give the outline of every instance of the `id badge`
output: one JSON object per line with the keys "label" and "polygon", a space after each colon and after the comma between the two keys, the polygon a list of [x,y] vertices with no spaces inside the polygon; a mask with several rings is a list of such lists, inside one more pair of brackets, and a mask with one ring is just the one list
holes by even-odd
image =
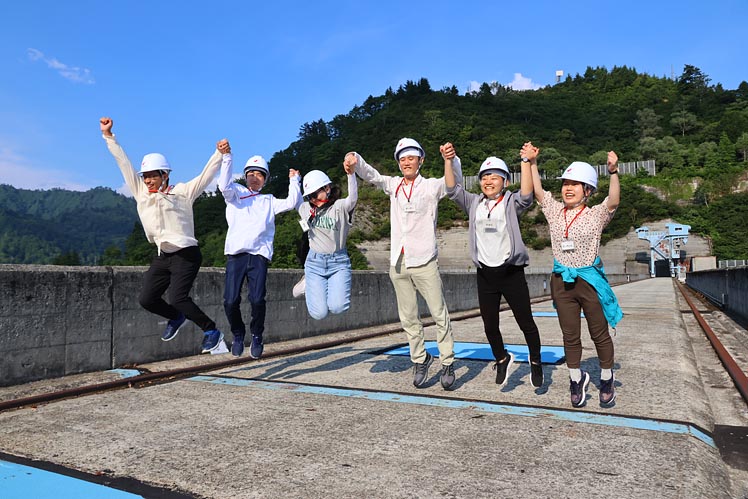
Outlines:
{"label": "id badge", "polygon": [[416,213],[417,209],[415,203],[412,203],[408,202],[404,204],[404,212],[407,213]]}
{"label": "id badge", "polygon": [[488,219],[483,221],[483,231],[486,232],[497,232],[498,227],[497,226],[497,221]]}
{"label": "id badge", "polygon": [[561,242],[561,247],[562,251],[573,251],[575,247],[574,245],[574,241],[572,240],[566,239]]}
{"label": "id badge", "polygon": [[304,232],[308,232],[310,229],[308,222],[304,219],[300,219],[299,222],[300,225],[303,231]]}

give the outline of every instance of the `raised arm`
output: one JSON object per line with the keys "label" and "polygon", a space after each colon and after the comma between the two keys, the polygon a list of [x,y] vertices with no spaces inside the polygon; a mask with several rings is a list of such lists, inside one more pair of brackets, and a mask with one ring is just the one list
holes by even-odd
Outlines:
{"label": "raised arm", "polygon": [[618,157],[614,151],[608,151],[607,165],[610,176],[609,194],[608,195],[607,205],[610,211],[616,210],[620,203],[620,184],[618,172]]}
{"label": "raised arm", "polygon": [[[536,200],[540,203],[544,196],[544,190],[543,190],[540,176],[537,165],[537,158],[539,154],[539,148],[533,146],[531,142],[526,142],[523,146],[520,152],[521,157],[523,160],[522,165],[521,182],[521,192],[524,192],[525,184],[525,165],[529,164],[532,184],[532,188]],[[529,160],[526,163],[524,160],[525,159]]]}
{"label": "raised arm", "polygon": [[223,162],[223,155],[218,148],[219,144],[225,143],[225,146],[230,150],[227,139],[223,139],[217,143],[217,147],[211,156],[201,172],[198,176],[186,183],[187,194],[193,201],[199,197],[205,190],[216,175]]}
{"label": "raised arm", "polygon": [[451,143],[448,142],[440,146],[440,151],[444,160],[444,177],[446,188],[449,190],[453,189],[457,183],[454,172],[453,165],[453,160],[456,155],[455,149]]}
{"label": "raised arm", "polygon": [[302,200],[300,185],[301,178],[299,170],[293,169],[289,169],[289,186],[287,198],[283,199],[272,198],[272,203],[274,214],[278,214],[287,211],[294,210],[301,204]]}
{"label": "raised arm", "polygon": [[349,152],[346,156],[351,155],[355,155],[356,160],[355,171],[362,179],[382,189],[386,194],[390,195],[390,176],[381,175],[375,168],[370,165],[356,152]]}
{"label": "raised arm", "polygon": [[100,120],[100,129],[110,152],[115,159],[126,183],[133,195],[137,197],[138,193],[143,190],[147,190],[147,188],[138,175],[132,166],[131,162],[122,148],[118,143],[112,131],[113,125],[113,120],[109,117],[102,117]]}
{"label": "raised arm", "polygon": [[355,170],[357,159],[353,153],[348,153],[344,159],[343,166],[347,175],[348,187],[348,196],[344,199],[346,211],[350,213],[356,206],[358,197],[357,182]]}
{"label": "raised arm", "polygon": [[230,200],[238,195],[237,190],[234,188],[236,184],[233,180],[233,157],[227,140],[224,148],[222,145],[222,140],[217,145],[218,150],[222,153],[222,161],[218,181],[218,188],[222,193],[225,200]]}

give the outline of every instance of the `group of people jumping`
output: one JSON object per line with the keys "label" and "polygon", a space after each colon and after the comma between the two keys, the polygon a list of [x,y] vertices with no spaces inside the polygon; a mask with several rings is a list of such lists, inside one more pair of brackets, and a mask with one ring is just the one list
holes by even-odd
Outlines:
{"label": "group of people jumping", "polygon": [[[194,232],[192,204],[218,174],[218,186],[225,200],[228,229],[225,245],[227,260],[223,306],[233,335],[231,354],[241,357],[246,346],[246,326],[240,313],[241,291],[246,280],[251,308],[249,356],[257,360],[263,355],[267,270],[273,255],[275,216],[296,209],[309,247],[304,262],[304,279],[294,288],[294,295],[304,294],[309,315],[318,320],[350,309],[351,265],[345,244],[358,198],[357,176],[381,189],[390,199],[391,246],[389,275],[396,295],[400,323],[408,338],[415,387],[424,387],[434,357],[425,349],[424,329],[418,312],[417,293],[423,297],[436,324],[442,388],[452,390],[455,382],[453,335],[437,262],[436,226],[438,201],[448,196],[468,214],[470,255],[477,269],[478,302],[486,336],[495,359],[496,384],[504,386],[516,357],[504,345],[499,323],[500,299],[504,297],[525,337],[529,353],[531,385],[539,389],[544,384],[540,335],[532,314],[524,268],[529,262],[528,252],[522,240],[518,218],[537,200],[548,223],[554,260],[550,288],[563,336],[572,407],[584,406],[591,375],[581,368],[581,315],[583,311],[600,363],[599,400],[603,407],[615,402],[614,347],[609,328],[615,329],[623,314],[608,282],[598,252],[602,232],[616,212],[620,198],[617,155],[612,151],[608,152],[609,192],[603,202],[591,208],[586,204],[598,185],[597,170],[588,163],[575,161],[562,172],[561,202],[542,188],[537,162],[540,150],[529,141],[519,151],[521,170],[519,191],[509,191],[510,171],[505,161],[489,156],[479,168],[480,195],[463,189],[461,163],[451,142],[440,146],[445,175],[439,179],[420,176],[426,153],[416,140],[404,137],[397,143],[394,154],[401,176],[382,175],[356,152],[346,154],[342,164],[347,177],[348,194],[346,198],[323,171],[309,171],[301,181],[300,171],[290,168],[288,196],[283,200],[261,192],[269,177],[269,167],[263,156],[250,157],[243,169],[246,187],[234,180],[231,148],[227,139],[220,140],[200,175],[186,183],[170,184],[171,166],[161,153],[146,154],[137,173],[112,132],[113,121],[106,117],[100,119],[101,132],[131,191],[148,241],[157,245],[157,253],[145,275],[139,301],[144,308],[168,320],[161,340],[170,341],[188,319],[203,330],[202,352],[215,351],[225,338],[214,322],[189,297],[202,260]],[[168,288],[169,303],[162,298]]]}

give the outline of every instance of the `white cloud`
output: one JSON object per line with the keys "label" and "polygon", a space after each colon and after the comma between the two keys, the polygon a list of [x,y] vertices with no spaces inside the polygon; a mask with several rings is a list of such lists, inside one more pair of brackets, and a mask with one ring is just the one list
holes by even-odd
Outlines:
{"label": "white cloud", "polygon": [[91,84],[96,83],[89,69],[71,66],[63,63],[54,58],[45,56],[45,54],[38,50],[33,48],[28,48],[27,51],[28,58],[32,61],[43,61],[50,68],[57,71],[61,76],[76,83]]}
{"label": "white cloud", "polygon": [[538,84],[532,82],[531,78],[524,77],[521,73],[514,73],[514,77],[513,81],[505,85],[515,90],[535,90],[541,88],[542,86]]}
{"label": "white cloud", "polygon": [[468,93],[475,92],[479,91],[481,85],[482,84],[476,81],[470,81],[469,84],[468,89]]}
{"label": "white cloud", "polygon": [[123,183],[120,187],[116,189],[116,192],[124,196],[132,198],[134,196],[133,195],[130,189],[127,184],[123,182]]}
{"label": "white cloud", "polygon": [[20,189],[43,190],[58,188],[77,191],[88,191],[92,186],[86,186],[69,180],[70,172],[35,167],[25,158],[14,151],[9,147],[0,144],[0,184],[8,184]]}

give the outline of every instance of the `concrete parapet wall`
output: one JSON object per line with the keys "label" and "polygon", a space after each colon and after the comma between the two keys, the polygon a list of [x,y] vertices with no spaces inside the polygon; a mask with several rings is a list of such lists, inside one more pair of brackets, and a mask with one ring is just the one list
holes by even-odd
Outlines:
{"label": "concrete parapet wall", "polygon": [[748,322],[748,267],[738,268],[718,269],[687,273],[686,280],[687,285],[723,305],[724,309],[738,316]]}
{"label": "concrete parapet wall", "polygon": [[[74,267],[19,265],[0,265],[0,387],[75,373],[114,368],[198,354],[203,333],[189,321],[174,340],[165,343],[159,339],[167,320],[141,309],[138,297],[146,267]],[[348,312],[318,321],[309,318],[304,299],[292,299],[291,290],[302,274],[301,270],[273,270],[267,279],[267,307],[265,341],[270,342],[313,336],[338,331],[398,322],[395,294],[387,273],[374,271],[353,271],[351,307]],[[205,268],[200,271],[192,293],[193,299],[218,325],[230,344],[232,338],[223,308],[224,268]],[[478,308],[476,278],[473,272],[443,272],[442,277],[448,309],[454,312]],[[528,275],[527,279],[531,297],[539,297],[549,293],[548,275]],[[647,275],[609,275],[612,284],[648,278]],[[244,290],[242,311],[247,325],[251,317]],[[428,309],[419,297],[421,315],[428,316]]]}

